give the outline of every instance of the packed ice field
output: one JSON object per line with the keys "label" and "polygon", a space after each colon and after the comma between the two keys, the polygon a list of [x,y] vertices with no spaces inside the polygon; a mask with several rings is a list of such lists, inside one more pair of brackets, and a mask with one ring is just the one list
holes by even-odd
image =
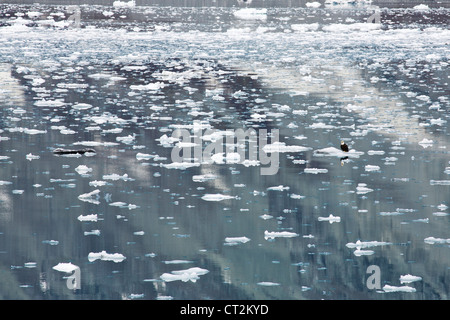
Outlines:
{"label": "packed ice field", "polygon": [[[138,6],[135,2],[114,1],[109,5],[83,5],[77,6],[0,4],[0,298],[10,299],[448,299],[450,292],[450,214],[449,60],[450,52],[449,7],[418,4],[405,8],[375,6],[369,2],[308,2],[296,8],[256,7],[241,2],[229,7]],[[211,154],[211,161],[203,161],[193,152],[182,161],[174,161],[173,152],[178,147],[206,150],[213,142],[224,150]],[[262,156],[270,157],[277,168],[275,174],[262,175]],[[258,133],[268,131],[267,145],[259,145]],[[248,149],[256,143],[259,157],[249,159]],[[189,141],[173,134],[178,129],[190,133]],[[239,129],[256,133],[237,140]],[[90,151],[58,154],[57,149]],[[340,151],[341,140],[349,146],[350,152]]]}

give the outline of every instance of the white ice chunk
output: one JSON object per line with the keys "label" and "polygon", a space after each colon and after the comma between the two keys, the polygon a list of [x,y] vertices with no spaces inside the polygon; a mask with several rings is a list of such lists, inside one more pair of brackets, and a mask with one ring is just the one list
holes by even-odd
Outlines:
{"label": "white ice chunk", "polygon": [[39,155],[34,155],[30,153],[26,155],[26,159],[30,161],[37,159],[41,158],[40,157]]}
{"label": "white ice chunk", "polygon": [[54,269],[54,270],[67,273],[71,273],[79,268],[78,266],[74,265],[73,264],[69,262],[70,263],[59,263],[51,268]]}
{"label": "white ice chunk", "polygon": [[419,146],[420,144],[423,148],[427,148],[430,147],[434,144],[433,140],[430,140],[425,138],[419,142]]}
{"label": "white ice chunk", "polygon": [[207,274],[209,271],[205,269],[194,267],[195,268],[190,268],[185,270],[181,270],[173,271],[170,273],[165,273],[160,277],[163,281],[167,282],[176,281],[180,280],[184,282],[190,281],[195,283],[199,278],[199,276]]}
{"label": "white ice chunk", "polygon": [[187,162],[172,162],[174,163],[166,164],[162,164],[160,165],[168,169],[175,169],[184,170],[192,167],[196,167],[200,166],[200,163],[193,162],[195,163]]}
{"label": "white ice chunk", "polygon": [[244,236],[242,237],[226,237],[225,239],[225,243],[229,245],[233,245],[242,243],[246,243],[246,242],[250,241],[250,239]]}
{"label": "white ice chunk", "polygon": [[93,169],[88,167],[85,165],[79,165],[75,170],[78,174],[83,175],[89,174],[88,173],[93,171]]}
{"label": "white ice chunk", "polygon": [[359,183],[356,189],[357,192],[355,193],[360,194],[365,194],[373,191],[373,189],[367,187],[367,184],[363,183]]}
{"label": "white ice chunk", "polygon": [[387,285],[383,286],[383,291],[388,292],[416,292],[416,289],[408,286],[396,286]]}
{"label": "white ice chunk", "polygon": [[270,232],[266,230],[264,233],[264,237],[266,240],[270,239],[274,239],[280,237],[286,238],[297,237],[299,236],[299,234],[292,232],[285,231],[277,232]]}
{"label": "white ice chunk", "polygon": [[97,214],[90,214],[86,215],[82,215],[78,216],[77,220],[78,219],[80,221],[87,221],[96,222],[98,218]]}
{"label": "white ice chunk", "polygon": [[366,248],[378,246],[390,245],[391,244],[390,242],[376,241],[363,241],[357,240],[356,243],[348,243],[347,242],[346,247],[351,248]]}
{"label": "white ice chunk", "polygon": [[450,237],[449,239],[439,238],[432,237],[428,237],[424,239],[424,242],[430,244],[443,244],[450,243]]}
{"label": "white ice chunk", "polygon": [[380,167],[376,165],[366,165],[365,167],[365,171],[370,172],[375,171],[379,171],[380,169]]}
{"label": "white ice chunk", "polygon": [[274,282],[264,281],[262,282],[258,282],[257,285],[264,286],[272,287],[273,286],[278,286],[281,284]]}
{"label": "white ice chunk", "polygon": [[111,180],[116,181],[120,180],[127,181],[134,181],[134,179],[129,177],[128,174],[118,175],[120,174],[112,173],[114,174],[103,175],[102,179],[103,178],[105,180]]}
{"label": "white ice chunk", "polygon": [[232,199],[237,199],[235,198],[237,197],[228,195],[220,194],[206,194],[200,198],[204,199],[202,200],[209,201],[216,201],[214,202],[220,201]]}
{"label": "white ice chunk", "polygon": [[202,175],[194,175],[192,178],[193,181],[196,182],[203,182],[216,179],[217,177],[216,175],[210,174],[206,174]]}
{"label": "white ice chunk", "polygon": [[78,103],[72,106],[72,108],[76,110],[86,110],[92,108],[92,105],[87,103]]}
{"label": "white ice chunk", "polygon": [[133,0],[127,2],[125,1],[121,1],[117,0],[113,2],[113,7],[122,8],[132,8],[136,6],[136,2]]}
{"label": "white ice chunk", "polygon": [[238,10],[234,12],[234,16],[239,19],[250,20],[266,20],[267,18],[267,9],[265,8],[260,9],[256,8],[244,8]]}
{"label": "white ice chunk", "polygon": [[328,221],[331,225],[334,222],[340,222],[340,217],[332,215],[331,213],[328,217],[318,217],[318,221]]}
{"label": "white ice chunk", "polygon": [[268,144],[263,147],[263,151],[266,153],[279,152],[281,153],[286,152],[301,152],[309,150],[312,148],[294,145],[287,145],[283,142],[275,142],[272,144]]}
{"label": "white ice chunk", "polygon": [[304,173],[309,173],[313,174],[326,173],[328,172],[328,169],[322,168],[305,168],[304,171]]}
{"label": "white ice chunk", "polygon": [[85,202],[89,202],[94,204],[98,204],[101,202],[97,199],[99,199],[99,196],[100,190],[97,189],[93,191],[88,193],[83,194],[78,196],[78,199]]}
{"label": "white ice chunk", "polygon": [[423,280],[422,279],[422,277],[410,275],[411,274],[407,274],[405,275],[401,275],[400,278],[400,283],[404,284],[405,283],[410,283]]}
{"label": "white ice chunk", "polygon": [[88,259],[91,263],[92,262],[99,259],[105,261],[112,261],[116,263],[122,262],[122,261],[126,259],[126,257],[122,254],[118,253],[114,253],[112,254],[107,252],[103,250],[103,251],[97,253],[91,252],[88,255]]}
{"label": "white ice chunk", "polygon": [[288,186],[278,185],[280,186],[275,186],[267,188],[268,191],[283,191],[288,190],[291,188]]}
{"label": "white ice chunk", "polygon": [[165,84],[162,82],[157,82],[153,83],[150,83],[146,85],[132,85],[131,84],[130,89],[134,90],[145,91],[143,90],[153,91],[157,91],[165,87]]}

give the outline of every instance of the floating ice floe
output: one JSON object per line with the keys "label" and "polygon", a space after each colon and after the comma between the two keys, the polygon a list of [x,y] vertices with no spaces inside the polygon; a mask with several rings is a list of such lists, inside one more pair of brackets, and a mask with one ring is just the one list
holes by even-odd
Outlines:
{"label": "floating ice floe", "polygon": [[67,273],[71,273],[76,270],[80,268],[79,267],[69,262],[70,263],[59,263],[51,268],[54,269],[54,270]]}
{"label": "floating ice floe", "polygon": [[279,238],[279,237],[283,238],[287,238],[298,237],[299,235],[299,234],[292,232],[285,231],[277,232],[270,232],[266,230],[264,233],[264,237],[266,240],[271,239]]}
{"label": "floating ice floe", "polygon": [[427,148],[432,146],[435,143],[433,142],[435,141],[431,140],[424,138],[425,139],[421,140],[418,144],[422,146],[423,148]]}
{"label": "floating ice floe", "polygon": [[25,133],[30,135],[43,134],[47,133],[47,130],[43,130],[33,129],[24,128],[23,131]]}
{"label": "floating ice floe", "polygon": [[189,264],[194,262],[190,260],[186,260],[174,259],[176,260],[171,260],[161,261],[165,264]]}
{"label": "floating ice floe", "polygon": [[73,145],[81,145],[90,147],[103,146],[107,147],[111,146],[115,146],[119,145],[119,143],[113,142],[107,142],[89,141],[81,141],[73,143]]}
{"label": "floating ice floe", "polygon": [[216,179],[217,177],[216,175],[210,174],[206,174],[202,175],[196,175],[192,176],[192,180],[195,182],[203,182]]}
{"label": "floating ice floe", "polygon": [[244,236],[242,237],[226,237],[225,240],[225,244],[228,245],[236,245],[248,242],[250,239]]}
{"label": "floating ice floe", "polygon": [[356,189],[356,193],[359,194],[366,194],[373,191],[373,189],[367,187],[367,184],[363,183],[359,183]]}
{"label": "floating ice floe", "polygon": [[133,0],[127,2],[125,1],[121,1],[117,0],[113,2],[113,7],[120,8],[134,8],[136,6],[136,2]]}
{"label": "floating ice floe", "polygon": [[346,244],[346,247],[351,248],[366,248],[380,246],[388,245],[393,244],[389,242],[377,241],[363,241],[357,240],[356,243],[351,243],[351,242]]}
{"label": "floating ice floe", "polygon": [[313,152],[313,155],[316,156],[320,157],[329,156],[343,158],[347,157],[352,158],[358,158],[365,153],[354,149],[352,149],[347,152],[345,152],[337,148],[333,147],[328,147],[326,148],[318,149]]}
{"label": "floating ice floe", "polygon": [[419,11],[426,11],[430,10],[429,6],[425,4],[421,4],[414,6],[413,9]]}
{"label": "floating ice floe", "polygon": [[112,173],[114,174],[103,175],[102,179],[103,178],[105,180],[111,180],[116,181],[120,180],[127,181],[134,181],[134,179],[129,177],[128,174],[118,175],[120,174]]}
{"label": "floating ice floe", "polygon": [[88,255],[88,259],[91,263],[92,262],[99,259],[105,261],[112,261],[116,263],[122,262],[122,261],[126,259],[126,257],[122,254],[118,253],[114,253],[112,254],[107,252],[103,250],[103,251],[97,253],[91,252]]}
{"label": "floating ice floe", "polygon": [[34,104],[35,106],[40,107],[61,107],[66,105],[66,103],[64,101],[60,100],[49,100],[41,99],[43,100],[36,101]]}
{"label": "floating ice floe", "polygon": [[280,186],[275,186],[267,188],[268,191],[286,191],[290,189],[290,187],[288,186],[278,185]]}
{"label": "floating ice floe", "polygon": [[370,150],[366,153],[369,155],[384,155],[385,153],[385,151],[381,150]]}
{"label": "floating ice floe", "polygon": [[305,168],[304,171],[304,173],[316,174],[323,173],[327,173],[328,171],[328,169],[324,168]]}
{"label": "floating ice floe", "polygon": [[166,164],[161,164],[162,167],[169,169],[175,169],[184,170],[193,167],[199,167],[201,164],[197,162],[172,162],[174,163]]}
{"label": "floating ice floe", "polygon": [[331,224],[335,222],[340,222],[340,217],[332,215],[331,213],[328,217],[318,217],[318,221],[327,221]]}
{"label": "floating ice floe", "polygon": [[267,9],[265,8],[260,9],[254,8],[245,8],[237,10],[233,13],[236,18],[246,20],[266,20],[267,18]]}
{"label": "floating ice floe", "polygon": [[311,149],[312,148],[308,147],[293,145],[287,145],[283,142],[273,142],[275,143],[265,145],[262,150],[266,153],[279,152],[279,153],[298,152],[303,152]]}
{"label": "floating ice floe", "polygon": [[430,185],[446,185],[446,186],[450,185],[450,180],[430,180]]}
{"label": "floating ice floe", "polygon": [[87,110],[93,107],[91,106],[93,105],[86,103],[77,103],[72,106],[72,109],[78,110],[82,111],[80,110]]}
{"label": "floating ice floe", "polygon": [[450,244],[450,238],[446,239],[442,238],[428,237],[424,239],[424,242],[430,244],[446,244],[446,243]]}
{"label": "floating ice floe", "polygon": [[371,255],[375,253],[373,250],[367,250],[359,249],[359,248],[357,249],[353,252],[355,256],[362,256]]}
{"label": "floating ice floe", "polygon": [[87,175],[88,173],[93,171],[93,169],[88,167],[85,165],[79,165],[75,170],[78,174],[83,175]]}
{"label": "floating ice floe", "polygon": [[416,292],[416,289],[408,286],[396,286],[386,285],[382,288],[384,292],[408,292],[406,293],[412,292]]}
{"label": "floating ice floe", "polygon": [[257,285],[270,287],[275,286],[279,286],[280,284],[275,282],[271,282],[265,281],[263,282],[258,282]]}
{"label": "floating ice floe", "polygon": [[38,155],[34,155],[30,153],[26,155],[26,159],[30,161],[37,159],[40,159],[40,156]]}
{"label": "floating ice floe", "polygon": [[380,171],[380,167],[376,165],[365,165],[365,171],[370,172],[376,171]]}
{"label": "floating ice floe", "polygon": [[228,153],[225,155],[224,156],[225,153],[217,153],[213,155],[212,154],[211,159],[217,164],[225,164],[223,163],[231,164],[235,164],[240,162],[240,154],[238,153]]}
{"label": "floating ice floe", "polygon": [[408,274],[400,276],[400,283],[402,284],[406,283],[410,283],[423,280],[422,279],[422,277],[410,275],[411,274]]}
{"label": "floating ice floe", "polygon": [[100,190],[98,189],[88,193],[82,194],[78,196],[78,199],[82,201],[91,203],[96,204],[100,204],[99,197]]}
{"label": "floating ice floe", "polygon": [[167,282],[176,281],[180,280],[184,282],[190,281],[194,283],[199,279],[201,275],[205,275],[210,271],[197,267],[193,267],[195,268],[190,268],[185,270],[181,270],[173,271],[170,273],[165,273],[160,277],[163,281]]}
{"label": "floating ice floe", "polygon": [[220,194],[206,194],[200,198],[206,201],[219,201],[233,199],[237,199],[235,198],[237,197],[228,195]]}
{"label": "floating ice floe", "polygon": [[85,231],[84,230],[84,235],[86,236],[91,235],[100,236],[100,232],[101,234],[100,230],[96,229],[97,230]]}
{"label": "floating ice floe", "polygon": [[98,218],[97,214],[90,214],[88,215],[79,215],[77,219],[80,221],[88,221],[95,222],[99,219]]}
{"label": "floating ice floe", "polygon": [[157,91],[165,87],[166,86],[165,83],[161,82],[157,82],[153,83],[150,83],[146,85],[131,85],[130,88],[131,90],[148,91]]}
{"label": "floating ice floe", "polygon": [[306,7],[313,8],[318,8],[322,5],[320,4],[322,3],[315,1],[311,2],[307,2],[306,4]]}

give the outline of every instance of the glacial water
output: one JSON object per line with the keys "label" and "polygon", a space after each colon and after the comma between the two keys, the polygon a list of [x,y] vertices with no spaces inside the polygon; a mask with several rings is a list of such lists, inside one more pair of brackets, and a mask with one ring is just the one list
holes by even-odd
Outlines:
{"label": "glacial water", "polygon": [[[326,4],[322,1],[274,4],[255,0],[250,3],[227,1],[212,3],[126,2],[91,2],[0,4],[0,299],[288,299],[448,299],[450,292],[450,174],[449,3],[400,3]],[[237,161],[236,151],[250,148],[248,141],[236,141],[235,152],[216,156],[211,164],[192,157],[183,164],[173,161],[172,152],[179,142],[172,134],[179,128],[201,138],[202,151],[214,138],[219,139],[238,129],[279,133],[277,174],[262,175],[260,157],[252,162]],[[85,154],[56,155],[56,148],[96,150]],[[348,155],[339,151],[341,140],[350,146]]]}

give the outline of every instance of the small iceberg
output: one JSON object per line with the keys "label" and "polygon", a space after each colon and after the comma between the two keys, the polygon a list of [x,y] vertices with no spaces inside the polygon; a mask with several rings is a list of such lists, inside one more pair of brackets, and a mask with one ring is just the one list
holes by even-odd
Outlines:
{"label": "small iceberg", "polygon": [[219,194],[206,194],[200,198],[204,199],[202,200],[209,201],[219,201],[232,199],[236,199],[236,197],[227,195]]}
{"label": "small iceberg", "polygon": [[291,189],[289,188],[291,187],[287,186],[286,187],[282,185],[278,185],[280,186],[275,186],[267,188],[268,191],[283,191]]}
{"label": "small iceberg", "polygon": [[306,151],[311,150],[311,148],[302,146],[294,145],[287,145],[283,142],[275,142],[272,144],[268,144],[263,147],[263,151],[266,153],[270,153],[277,152],[281,153],[296,152],[302,152]]}
{"label": "small iceberg", "polygon": [[299,234],[292,232],[285,231],[279,232],[270,232],[266,230],[264,233],[264,237],[266,240],[271,239],[279,238],[280,237],[285,238],[298,237],[299,235]]}
{"label": "small iceberg", "polygon": [[304,173],[316,174],[323,173],[327,173],[328,171],[328,169],[322,168],[305,168],[304,171]]}
{"label": "small iceberg", "polygon": [[331,213],[328,217],[318,217],[318,221],[328,221],[331,225],[334,222],[340,222],[340,217],[332,215]]}
{"label": "small iceberg", "polygon": [[410,275],[411,274],[408,274],[400,276],[400,283],[402,284],[406,283],[410,283],[423,280],[422,279],[422,277]]}
{"label": "small iceberg", "polygon": [[96,204],[100,204],[99,197],[100,190],[98,189],[88,193],[83,194],[78,196],[78,199],[82,201],[91,203]]}
{"label": "small iceberg", "polygon": [[53,269],[60,272],[71,273],[79,268],[79,267],[69,262],[70,263],[59,263],[55,266],[52,267],[52,269]]}
{"label": "small iceberg", "polygon": [[386,292],[416,292],[416,289],[408,286],[396,286],[387,285],[383,286],[383,291]]}
{"label": "small iceberg", "polygon": [[250,239],[244,236],[242,237],[226,237],[225,240],[225,244],[228,245],[236,245],[248,242]]}
{"label": "small iceberg", "polygon": [[275,282],[271,282],[265,281],[263,282],[258,282],[257,285],[270,287],[275,286],[279,286],[280,284]]}
{"label": "small iceberg", "polygon": [[424,239],[424,242],[428,244],[444,244],[449,243],[450,245],[450,238],[448,239],[438,238],[432,237],[428,237]]}
{"label": "small iceberg", "polygon": [[430,147],[435,143],[433,142],[435,141],[431,140],[425,138],[418,143],[418,144],[422,146],[424,149]]}
{"label": "small iceberg", "polygon": [[97,253],[91,252],[88,255],[88,259],[91,263],[92,262],[99,259],[105,261],[112,261],[116,263],[122,262],[122,261],[126,259],[127,258],[123,255],[119,253],[114,253],[112,254],[107,252],[103,250],[103,251]]}
{"label": "small iceberg", "polygon": [[380,167],[376,165],[365,165],[365,171],[367,172],[380,171]]}
{"label": "small iceberg", "polygon": [[209,272],[208,270],[197,267],[187,269],[183,270],[172,271],[171,273],[165,273],[160,277],[163,281],[168,282],[176,281],[180,280],[184,282],[186,282],[190,281],[194,283],[199,279],[201,275],[205,275]]}
{"label": "small iceberg", "polygon": [[260,9],[254,8],[243,8],[245,9],[241,9],[234,12],[234,16],[239,19],[248,20],[266,20],[267,18],[267,9],[265,8]]}
{"label": "small iceberg", "polygon": [[356,189],[356,193],[359,194],[366,194],[373,191],[373,189],[367,187],[367,184],[363,183],[359,183]]}

